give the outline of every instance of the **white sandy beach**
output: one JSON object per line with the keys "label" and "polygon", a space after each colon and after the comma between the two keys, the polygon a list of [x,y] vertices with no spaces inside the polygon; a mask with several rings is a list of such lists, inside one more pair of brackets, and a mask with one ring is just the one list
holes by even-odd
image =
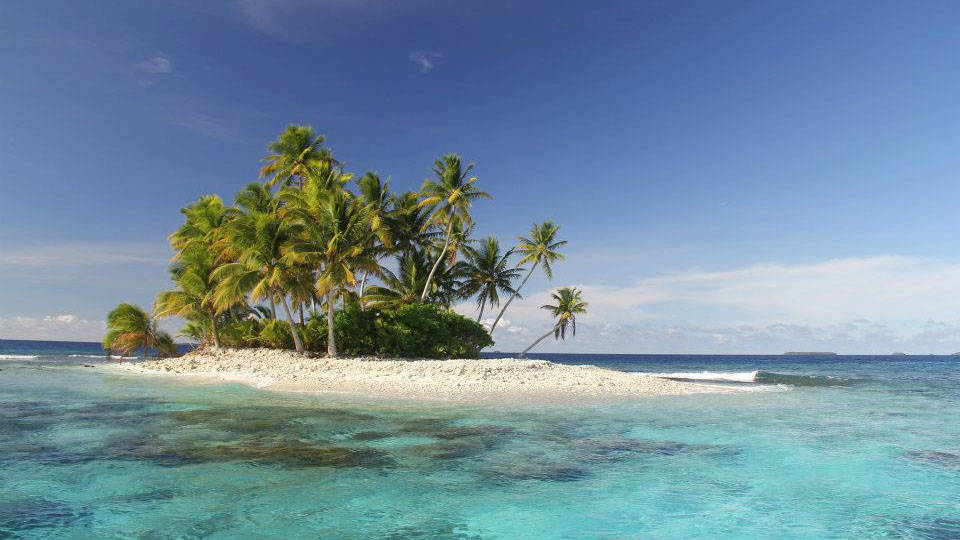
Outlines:
{"label": "white sandy beach", "polygon": [[140,373],[176,376],[205,381],[242,382],[260,388],[281,391],[343,393],[399,398],[481,401],[494,400],[556,400],[641,397],[723,391],[730,391],[726,386],[676,381],[654,376],[632,374],[591,366],[570,366],[542,360],[501,359],[409,360],[366,358],[329,359],[304,357],[288,351],[265,349],[225,349],[218,352],[193,352],[178,358],[150,359],[110,364],[114,368]]}

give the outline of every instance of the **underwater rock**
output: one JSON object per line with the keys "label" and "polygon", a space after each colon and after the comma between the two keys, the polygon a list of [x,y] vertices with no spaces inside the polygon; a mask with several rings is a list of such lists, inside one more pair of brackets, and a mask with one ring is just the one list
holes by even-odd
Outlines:
{"label": "underwater rock", "polygon": [[619,437],[606,439],[585,438],[574,442],[574,446],[579,448],[580,456],[587,461],[616,461],[640,455],[655,456],[671,456],[688,452],[699,452],[728,457],[740,454],[738,449],[721,445],[691,444],[673,441],[657,441]]}
{"label": "underwater rock", "polygon": [[453,441],[442,441],[434,443],[413,446],[408,448],[408,451],[415,456],[441,460],[450,460],[475,457],[495,448],[497,443],[492,440],[476,438],[472,439]]}
{"label": "underwater rock", "polygon": [[478,471],[483,482],[499,485],[522,481],[569,482],[581,480],[591,475],[588,470],[575,465],[558,462],[554,462],[532,459],[533,460],[514,461],[484,468]]}
{"label": "underwater rock", "polygon": [[956,454],[948,452],[931,450],[918,450],[906,453],[909,458],[915,461],[927,464],[956,468],[960,468],[960,454]]}
{"label": "underwater rock", "polygon": [[382,537],[387,540],[403,540],[420,538],[427,539],[440,538],[462,540],[480,540],[482,536],[465,532],[467,526],[462,523],[447,522],[437,519],[433,519],[410,525],[402,526],[385,533]]}
{"label": "underwater rock", "polygon": [[383,439],[393,437],[393,434],[388,432],[370,431],[365,431],[353,434],[350,438],[357,441],[366,441]]}
{"label": "underwater rock", "polygon": [[[39,498],[30,498],[21,500],[0,503],[0,538],[7,538],[6,533],[46,528],[54,529],[66,526],[83,519],[89,518],[91,512],[84,510],[76,509],[65,503]],[[18,536],[10,536],[11,539]]]}
{"label": "underwater rock", "polygon": [[[919,522],[915,519],[903,519],[891,532],[891,538],[917,538],[927,540],[955,540],[960,538],[960,518],[945,518],[941,517]],[[910,535],[904,535],[905,530],[914,533]]]}

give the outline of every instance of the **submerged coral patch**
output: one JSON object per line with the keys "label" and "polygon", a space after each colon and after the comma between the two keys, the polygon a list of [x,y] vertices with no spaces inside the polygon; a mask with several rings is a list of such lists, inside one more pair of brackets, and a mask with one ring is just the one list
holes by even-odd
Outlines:
{"label": "submerged coral patch", "polygon": [[[90,511],[74,508],[66,503],[39,498],[30,498],[7,502],[0,502],[0,538],[17,538],[16,533],[36,529],[56,529],[90,517]],[[13,532],[11,536],[6,535]]]}
{"label": "submerged coral patch", "polygon": [[930,450],[918,450],[909,452],[907,455],[912,460],[922,463],[953,468],[960,468],[960,454],[942,451]]}
{"label": "submerged coral patch", "polygon": [[485,467],[478,471],[482,481],[490,484],[501,485],[521,481],[571,482],[581,480],[590,476],[589,470],[571,463],[556,462],[539,459],[527,459],[525,460],[515,460]]}

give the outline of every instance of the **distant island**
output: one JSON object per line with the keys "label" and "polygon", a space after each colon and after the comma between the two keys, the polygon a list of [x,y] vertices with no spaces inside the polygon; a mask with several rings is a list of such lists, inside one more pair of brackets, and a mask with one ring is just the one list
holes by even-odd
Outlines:
{"label": "distant island", "polygon": [[785,356],[835,356],[838,354],[834,352],[820,352],[814,351],[810,352],[796,351],[789,351],[784,353]]}

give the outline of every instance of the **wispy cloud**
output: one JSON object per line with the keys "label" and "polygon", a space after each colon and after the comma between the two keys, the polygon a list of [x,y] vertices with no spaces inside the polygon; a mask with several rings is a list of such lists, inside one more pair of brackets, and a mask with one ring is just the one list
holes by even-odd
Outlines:
{"label": "wispy cloud", "polygon": [[17,268],[74,267],[121,263],[134,263],[158,265],[166,264],[169,260],[164,251],[162,244],[112,243],[78,242],[74,243],[14,247],[4,246],[0,251],[0,267]]}
{"label": "wispy cloud", "polygon": [[171,73],[173,70],[172,65],[169,59],[162,55],[155,55],[155,56],[135,64],[134,68],[141,72],[149,74],[160,74]]}
{"label": "wispy cloud", "polygon": [[105,323],[101,320],[88,320],[73,314],[61,314],[34,316],[16,316],[0,317],[0,336],[14,339],[95,341],[101,338],[105,329]]}
{"label": "wispy cloud", "polygon": [[174,123],[179,126],[186,128],[211,138],[227,141],[236,142],[241,140],[241,136],[238,131],[206,115],[194,115],[176,119]]}
{"label": "wispy cloud", "polygon": [[409,54],[408,59],[418,65],[420,73],[425,74],[433,70],[435,61],[444,57],[441,53],[425,51],[414,51]]}
{"label": "wispy cloud", "polygon": [[[960,350],[960,314],[956,309],[956,298],[960,297],[960,263],[911,257],[879,256],[830,260],[811,264],[761,264],[718,272],[689,271],[636,279],[632,284],[618,286],[579,284],[589,305],[589,313],[581,318],[577,338],[561,345],[546,343],[544,349],[621,352],[773,352],[822,348],[844,352],[935,352],[946,353]],[[549,302],[549,290],[531,292],[509,308],[510,323],[496,330],[497,349],[510,350],[526,345],[526,329],[536,335],[550,327],[551,322],[539,306]],[[457,310],[469,314],[473,305],[464,304]]]}

